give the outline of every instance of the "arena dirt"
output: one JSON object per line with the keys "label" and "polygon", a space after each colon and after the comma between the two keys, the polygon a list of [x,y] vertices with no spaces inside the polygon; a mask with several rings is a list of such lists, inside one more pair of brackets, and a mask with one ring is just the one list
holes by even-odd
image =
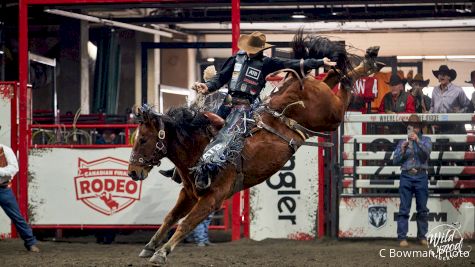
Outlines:
{"label": "arena dirt", "polygon": [[[471,252],[470,258],[461,258],[445,262],[432,259],[415,258],[409,259],[387,258],[379,258],[379,249],[399,249],[395,240],[368,240],[338,241],[334,240],[300,241],[270,239],[259,242],[248,240],[233,242],[218,243],[214,246],[201,248],[190,244],[181,244],[169,257],[167,266],[265,266],[399,266],[475,266],[475,251]],[[93,238],[83,238],[78,240],[46,241],[39,244],[42,252],[38,254],[29,253],[24,250],[21,240],[6,240],[0,241],[0,266],[126,266],[149,266],[147,260],[136,257],[144,244],[136,242],[130,243],[129,239],[119,237],[117,243],[110,245],[96,244]],[[414,243],[410,249],[424,249]],[[475,242],[467,243],[475,248]]]}

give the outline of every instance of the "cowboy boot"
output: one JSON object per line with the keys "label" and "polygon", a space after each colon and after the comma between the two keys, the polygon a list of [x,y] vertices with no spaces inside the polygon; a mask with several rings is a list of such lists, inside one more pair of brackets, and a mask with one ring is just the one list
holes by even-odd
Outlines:
{"label": "cowboy boot", "polygon": [[168,170],[159,170],[159,173],[168,178],[172,178],[175,172],[175,167],[172,168]]}
{"label": "cowboy boot", "polygon": [[170,178],[174,181],[179,184],[183,181],[182,180],[180,176],[176,170],[175,166],[174,168],[167,170],[159,170],[159,173],[166,177]]}

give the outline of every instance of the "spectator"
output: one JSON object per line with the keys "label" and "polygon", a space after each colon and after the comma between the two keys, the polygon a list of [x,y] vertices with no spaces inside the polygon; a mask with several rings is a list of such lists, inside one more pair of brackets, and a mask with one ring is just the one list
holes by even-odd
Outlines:
{"label": "spectator", "polygon": [[414,99],[411,94],[404,91],[404,87],[406,80],[400,78],[395,72],[391,77],[389,83],[391,91],[386,94],[383,99],[379,108],[379,113],[386,113],[390,114],[399,113],[415,113]]}
{"label": "spectator", "polygon": [[414,78],[410,81],[409,80],[409,85],[412,87],[410,91],[410,93],[413,97],[415,100],[415,112],[420,113],[427,113],[430,109],[431,100],[429,96],[423,94],[423,93],[422,89],[426,87],[429,83],[429,79],[425,80],[424,80],[422,75],[420,74],[416,74]]}
{"label": "spectator", "polygon": [[[470,76],[471,78],[471,80],[470,81],[466,81],[466,83],[472,84],[472,85],[475,89],[475,71],[472,71]],[[472,106],[472,110],[475,110],[475,92],[474,93],[473,91],[471,100]]]}
{"label": "spectator", "polygon": [[18,172],[18,163],[14,152],[8,147],[0,143],[0,205],[4,211],[11,220],[20,236],[24,241],[24,245],[27,250],[31,252],[41,252],[37,245],[37,241],[33,233],[31,228],[21,214],[19,208],[18,204],[12,191],[10,188],[11,184],[10,183],[15,174]]}
{"label": "spectator", "polygon": [[466,112],[469,108],[469,101],[464,92],[462,88],[451,83],[456,79],[457,75],[456,71],[453,69],[449,69],[447,65],[441,65],[438,70],[434,70],[433,73],[438,79],[440,84],[437,86],[435,86],[432,95],[432,100],[431,107],[430,111],[436,113],[461,113]]}
{"label": "spectator", "polygon": [[214,212],[211,212],[208,217],[195,228],[193,232],[193,235],[194,241],[198,244],[196,245],[200,247],[213,245],[209,240],[209,232],[208,232],[211,221],[214,214]]}
{"label": "spectator", "polygon": [[400,199],[400,207],[398,215],[397,230],[397,237],[401,247],[407,247],[408,243],[406,239],[408,230],[408,223],[410,212],[413,193],[416,199],[417,221],[417,237],[421,245],[427,245],[426,235],[428,230],[428,210],[427,206],[428,194],[428,174],[427,176],[428,163],[432,147],[431,139],[423,135],[421,130],[422,126],[419,117],[414,114],[409,117],[407,124],[408,139],[399,142],[394,153],[393,163],[401,165],[401,170],[399,191]]}
{"label": "spectator", "polygon": [[99,138],[97,139],[96,144],[118,144],[119,142],[118,137],[115,132],[111,129],[105,129]]}
{"label": "spectator", "polygon": [[[389,84],[390,88],[390,92],[389,92],[384,96],[378,109],[379,113],[395,114],[396,113],[415,113],[414,99],[410,93],[404,91],[404,86],[407,80],[399,78],[399,74],[393,73],[390,78]],[[401,134],[405,132],[404,127],[400,126],[385,126],[384,129],[385,133],[390,134]]]}
{"label": "spectator", "polygon": [[[433,113],[463,113],[468,112],[471,108],[471,103],[465,94],[462,88],[452,83],[458,75],[454,69],[449,69],[447,65],[441,65],[438,70],[433,70],[434,76],[438,78],[440,84],[434,87],[432,94],[432,98],[430,112]],[[456,124],[448,124],[446,125],[439,125],[436,129],[435,133],[450,134],[466,134],[464,124],[454,125]]]}

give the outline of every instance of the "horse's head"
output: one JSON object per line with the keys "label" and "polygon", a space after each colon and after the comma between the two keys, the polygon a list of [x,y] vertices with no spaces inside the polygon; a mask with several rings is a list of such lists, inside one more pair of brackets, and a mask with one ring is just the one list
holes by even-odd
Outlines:
{"label": "horse's head", "polygon": [[167,156],[168,139],[167,126],[171,123],[171,119],[167,115],[159,114],[154,111],[147,105],[143,105],[139,110],[136,116],[140,123],[135,136],[135,140],[129,161],[128,174],[133,180],[143,180],[147,178],[148,174],[154,166],[159,166],[161,162],[161,159]]}

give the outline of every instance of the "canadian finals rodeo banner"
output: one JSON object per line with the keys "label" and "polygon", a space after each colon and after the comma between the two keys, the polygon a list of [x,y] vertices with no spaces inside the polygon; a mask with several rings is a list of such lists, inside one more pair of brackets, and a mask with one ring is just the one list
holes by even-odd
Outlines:
{"label": "canadian finals rodeo banner", "polygon": [[[68,149],[57,148],[53,149],[32,149],[29,158],[29,210],[31,225],[125,225],[129,224],[152,225],[157,225],[162,222],[166,214],[174,205],[181,187],[174,182],[158,173],[158,168],[154,168],[147,179],[143,181],[134,181],[127,176],[128,159],[132,148],[91,149]],[[165,159],[159,169],[171,168],[173,164]]]}

